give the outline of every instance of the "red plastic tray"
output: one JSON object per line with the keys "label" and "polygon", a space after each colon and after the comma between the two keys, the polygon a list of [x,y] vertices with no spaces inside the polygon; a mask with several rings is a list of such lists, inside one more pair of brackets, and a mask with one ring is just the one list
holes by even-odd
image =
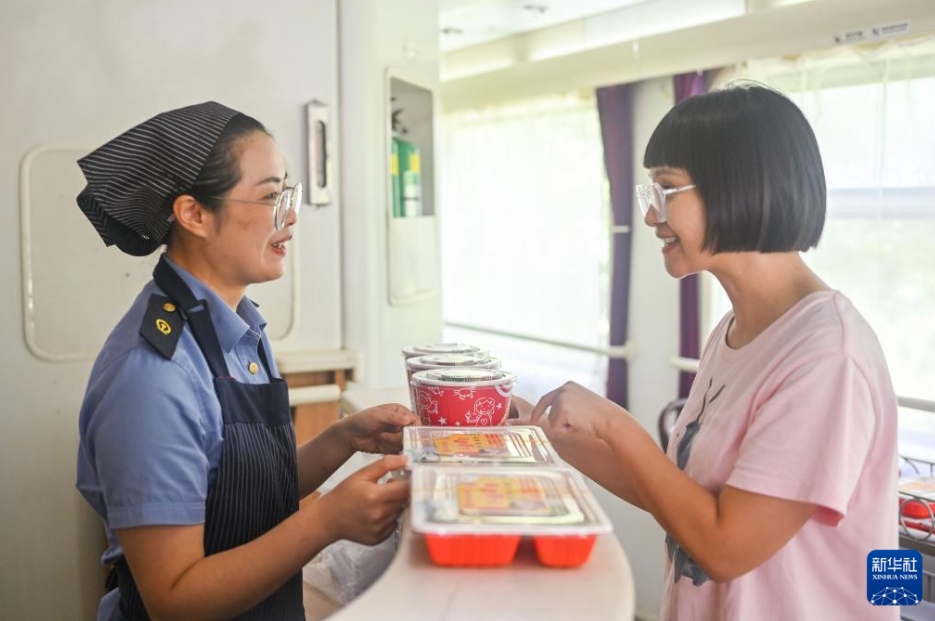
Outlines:
{"label": "red plastic tray", "polygon": [[918,499],[901,497],[899,500],[902,516],[906,517],[920,519],[931,519],[935,514],[935,502],[931,501],[925,501]]}
{"label": "red plastic tray", "polygon": [[[518,535],[441,535],[425,534],[426,543],[431,560],[437,565],[455,567],[489,567],[502,566],[513,562],[522,537]],[[531,537],[538,562],[545,566],[557,568],[572,568],[581,566],[590,558],[597,536],[593,535],[571,536],[535,536]]]}
{"label": "red plastic tray", "polygon": [[438,535],[426,534],[425,538],[430,557],[434,563],[444,566],[469,567],[489,567],[506,565],[512,562],[515,556],[521,537],[520,535]]}
{"label": "red plastic tray", "polygon": [[537,557],[540,563],[549,567],[564,568],[578,567],[584,564],[589,558],[596,540],[597,535],[586,535],[582,536],[533,536]]}

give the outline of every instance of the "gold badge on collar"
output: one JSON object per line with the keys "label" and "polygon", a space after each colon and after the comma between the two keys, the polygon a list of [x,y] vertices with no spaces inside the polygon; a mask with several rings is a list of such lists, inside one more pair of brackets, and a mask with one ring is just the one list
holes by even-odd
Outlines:
{"label": "gold badge on collar", "polygon": [[150,297],[140,330],[140,335],[167,359],[171,359],[183,330],[185,321],[175,305],[166,297],[154,294]]}

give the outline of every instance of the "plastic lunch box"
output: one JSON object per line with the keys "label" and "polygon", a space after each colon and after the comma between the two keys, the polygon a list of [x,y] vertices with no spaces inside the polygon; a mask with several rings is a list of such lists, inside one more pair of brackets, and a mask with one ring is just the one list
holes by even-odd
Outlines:
{"label": "plastic lunch box", "polygon": [[561,462],[541,428],[534,426],[505,426],[464,428],[423,426],[411,426],[403,429],[403,452],[408,458],[410,465],[436,465],[440,466],[484,464],[512,466],[529,466],[533,465],[556,466]]}
{"label": "plastic lunch box", "polygon": [[611,524],[578,474],[571,469],[558,467],[482,466],[465,466],[458,468],[431,466],[419,466],[412,469],[411,527],[413,531],[424,535],[430,557],[434,563],[444,566],[483,567],[504,565],[512,562],[522,537],[531,537],[539,563],[552,567],[578,567],[588,560],[598,534],[611,532]]}

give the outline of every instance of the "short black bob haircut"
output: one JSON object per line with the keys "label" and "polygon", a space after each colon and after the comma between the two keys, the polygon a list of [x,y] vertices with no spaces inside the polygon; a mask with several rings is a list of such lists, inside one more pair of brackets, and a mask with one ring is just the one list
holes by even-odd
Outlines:
{"label": "short black bob haircut", "polygon": [[686,99],[670,110],[655,129],[646,148],[642,166],[647,168],[664,167],[685,169],[691,178],[706,208],[705,248],[715,253],[748,251],[769,252],[803,251],[816,247],[822,233],[826,210],[826,188],[823,167],[816,138],[808,122],[798,107],[784,95],[761,84],[746,81],[730,84],[726,88]]}

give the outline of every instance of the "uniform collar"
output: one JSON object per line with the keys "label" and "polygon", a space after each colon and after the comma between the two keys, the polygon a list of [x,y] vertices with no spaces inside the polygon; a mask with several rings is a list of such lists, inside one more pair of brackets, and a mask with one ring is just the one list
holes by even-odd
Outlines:
{"label": "uniform collar", "polygon": [[250,330],[261,333],[267,324],[253,302],[246,297],[242,298],[235,312],[209,287],[182,267],[170,259],[167,255],[162,255],[166,262],[182,279],[189,288],[196,299],[207,301],[209,305],[211,320],[217,334],[219,344],[225,352],[230,352],[240,339]]}

